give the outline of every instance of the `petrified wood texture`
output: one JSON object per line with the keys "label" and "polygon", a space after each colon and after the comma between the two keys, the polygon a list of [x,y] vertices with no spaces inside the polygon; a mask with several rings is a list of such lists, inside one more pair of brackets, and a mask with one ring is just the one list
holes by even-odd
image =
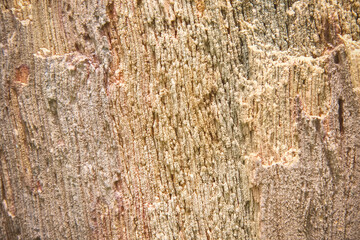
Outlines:
{"label": "petrified wood texture", "polygon": [[0,231],[1,239],[270,239],[360,239],[360,18],[360,1],[288,0],[136,0],[3,0],[0,4]]}

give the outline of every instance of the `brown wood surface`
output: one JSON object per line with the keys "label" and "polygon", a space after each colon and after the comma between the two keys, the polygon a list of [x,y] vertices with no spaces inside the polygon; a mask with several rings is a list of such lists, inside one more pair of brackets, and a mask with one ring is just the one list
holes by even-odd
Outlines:
{"label": "brown wood surface", "polygon": [[73,0],[1,0],[0,6],[0,239],[245,239],[250,240],[291,239],[360,239],[360,101],[360,2],[354,0]]}

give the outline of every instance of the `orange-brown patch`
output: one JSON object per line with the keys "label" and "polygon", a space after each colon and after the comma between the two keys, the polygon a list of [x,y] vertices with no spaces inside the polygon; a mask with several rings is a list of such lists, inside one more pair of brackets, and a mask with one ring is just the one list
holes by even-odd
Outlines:
{"label": "orange-brown patch", "polygon": [[203,13],[205,9],[205,1],[203,0],[197,0],[195,1],[197,10],[201,13],[199,14],[203,14]]}
{"label": "orange-brown patch", "polygon": [[18,68],[16,69],[15,82],[26,84],[28,84],[29,74],[29,67],[26,65],[24,64],[22,65]]}

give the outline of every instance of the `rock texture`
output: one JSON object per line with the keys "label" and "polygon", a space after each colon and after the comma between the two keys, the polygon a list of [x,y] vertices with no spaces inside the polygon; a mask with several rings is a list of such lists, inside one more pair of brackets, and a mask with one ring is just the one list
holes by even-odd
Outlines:
{"label": "rock texture", "polygon": [[360,3],[355,0],[143,0],[52,0],[5,0],[0,3],[0,232],[1,239],[294,239],[360,239],[360,101]]}

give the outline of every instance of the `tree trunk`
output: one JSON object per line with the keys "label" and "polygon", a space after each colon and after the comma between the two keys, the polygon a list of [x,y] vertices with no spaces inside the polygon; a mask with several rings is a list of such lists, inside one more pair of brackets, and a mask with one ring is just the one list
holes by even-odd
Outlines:
{"label": "tree trunk", "polygon": [[1,76],[0,87],[0,239],[298,239],[360,239],[360,3],[355,0],[286,0],[76,0],[3,0],[0,4],[0,72]]}

